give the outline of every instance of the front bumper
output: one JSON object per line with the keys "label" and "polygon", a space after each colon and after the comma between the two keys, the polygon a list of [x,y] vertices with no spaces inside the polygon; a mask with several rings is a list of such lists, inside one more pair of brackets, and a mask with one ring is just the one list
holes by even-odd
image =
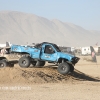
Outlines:
{"label": "front bumper", "polygon": [[72,62],[71,60],[72,64],[74,64],[75,65],[80,59],[81,58],[76,57],[72,58]]}

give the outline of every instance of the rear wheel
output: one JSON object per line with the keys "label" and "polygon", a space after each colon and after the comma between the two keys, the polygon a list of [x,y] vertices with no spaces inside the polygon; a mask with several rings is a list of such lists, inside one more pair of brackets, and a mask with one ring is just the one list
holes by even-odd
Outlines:
{"label": "rear wheel", "polygon": [[0,68],[8,66],[7,65],[7,64],[6,60],[1,60],[0,63]]}
{"label": "rear wheel", "polygon": [[23,68],[28,68],[30,65],[30,58],[28,57],[21,57],[19,60],[19,66]]}
{"label": "rear wheel", "polygon": [[57,69],[60,74],[68,74],[70,71],[70,66],[65,62],[60,64],[59,64]]}

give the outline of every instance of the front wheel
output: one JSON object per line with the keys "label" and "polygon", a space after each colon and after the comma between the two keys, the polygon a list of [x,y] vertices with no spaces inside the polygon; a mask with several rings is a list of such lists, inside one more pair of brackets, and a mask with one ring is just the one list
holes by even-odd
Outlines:
{"label": "front wheel", "polygon": [[64,63],[66,62],[59,64],[57,69],[59,73],[65,75],[63,74],[68,74],[70,71],[70,66],[66,63]]}
{"label": "front wheel", "polygon": [[19,66],[23,68],[28,68],[30,65],[30,61],[29,57],[21,57],[19,60]]}

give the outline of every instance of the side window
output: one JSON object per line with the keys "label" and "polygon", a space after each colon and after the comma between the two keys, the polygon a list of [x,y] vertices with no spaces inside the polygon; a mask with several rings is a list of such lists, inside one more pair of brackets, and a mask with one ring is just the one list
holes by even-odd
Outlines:
{"label": "side window", "polygon": [[54,49],[51,47],[53,46],[47,45],[45,47],[44,53],[52,54],[55,53]]}

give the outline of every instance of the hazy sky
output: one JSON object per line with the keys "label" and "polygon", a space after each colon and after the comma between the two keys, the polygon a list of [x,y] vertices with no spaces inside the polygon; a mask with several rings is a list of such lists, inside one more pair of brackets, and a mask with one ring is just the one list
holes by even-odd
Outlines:
{"label": "hazy sky", "polygon": [[0,11],[4,10],[19,11],[23,12],[30,13],[40,16],[44,17],[50,20],[55,19],[62,20],[60,21],[66,22],[70,22],[74,24],[78,25],[86,29],[91,30],[100,30],[100,0],[0,0]]}

